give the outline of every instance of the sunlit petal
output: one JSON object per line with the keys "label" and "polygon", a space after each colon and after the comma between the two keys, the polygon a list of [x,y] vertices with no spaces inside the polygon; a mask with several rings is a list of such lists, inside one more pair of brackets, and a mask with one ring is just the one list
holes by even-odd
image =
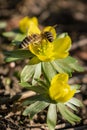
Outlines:
{"label": "sunlit petal", "polygon": [[71,46],[71,40],[69,36],[67,36],[63,38],[55,39],[56,40],[52,43],[54,44],[54,49],[53,50],[55,59],[59,59],[67,57],[69,53],[68,52]]}
{"label": "sunlit petal", "polygon": [[28,36],[30,33],[40,33],[40,31],[38,27],[37,28],[38,24],[38,19],[35,17],[30,18],[26,16],[27,17],[24,17],[21,21],[20,19],[19,27],[21,31],[21,32],[26,33],[27,33]]}
{"label": "sunlit petal", "polygon": [[50,98],[56,102],[63,102],[63,103],[67,101],[73,97],[76,91],[75,89],[71,89],[70,84],[69,86],[67,82],[68,80],[68,75],[64,73],[65,74],[58,74],[55,76],[54,77],[51,82],[51,86],[49,88],[49,94]]}

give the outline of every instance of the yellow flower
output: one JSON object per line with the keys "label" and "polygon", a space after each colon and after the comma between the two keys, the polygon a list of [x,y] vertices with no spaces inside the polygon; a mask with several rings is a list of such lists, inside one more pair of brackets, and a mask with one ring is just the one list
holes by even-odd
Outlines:
{"label": "yellow flower", "polygon": [[29,44],[29,50],[41,61],[51,61],[57,59],[65,58],[67,57],[69,53],[68,52],[71,46],[71,40],[69,36],[68,35],[62,38],[60,38],[56,37],[56,32],[54,27],[49,26],[44,28],[44,30],[42,30],[42,32],[38,29],[40,28],[36,29],[37,27],[35,26],[37,25],[33,26],[29,29],[28,33],[30,33],[32,30],[33,34],[41,34],[47,31],[52,33],[53,39],[54,39],[53,42],[49,42],[48,40],[44,38],[40,41],[38,43],[36,40],[36,43]]}
{"label": "yellow flower", "polygon": [[[30,18],[26,16],[27,17],[25,17],[19,22],[19,26],[20,30],[24,33],[27,33],[29,31],[27,30],[31,28],[31,27],[36,25],[37,28],[38,24],[38,21],[36,17],[34,17]],[[32,32],[31,31],[31,33],[32,33]]]}
{"label": "yellow flower", "polygon": [[76,89],[71,89],[70,85],[68,85],[67,81],[68,83],[68,74],[64,73],[62,73],[60,74],[55,75],[51,82],[51,84],[49,88],[49,94],[50,98],[56,102],[62,102],[62,103],[66,102],[73,97],[76,91]]}

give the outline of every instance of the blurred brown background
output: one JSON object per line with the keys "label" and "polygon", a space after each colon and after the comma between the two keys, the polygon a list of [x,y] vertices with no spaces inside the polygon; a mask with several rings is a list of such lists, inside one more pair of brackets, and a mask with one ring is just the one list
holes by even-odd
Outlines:
{"label": "blurred brown background", "polygon": [[[63,119],[59,118],[57,129],[72,130],[87,130],[87,0],[0,0],[0,21],[6,21],[8,25],[6,29],[8,32],[8,30],[12,30],[13,28],[18,27],[18,23],[21,18],[25,16],[27,16],[31,17],[35,16],[39,19],[39,23],[43,26],[49,25],[53,25],[57,24],[58,25],[57,32],[59,33],[64,32],[68,32],[72,39],[73,43],[72,42],[72,47],[70,53],[70,55],[77,58],[79,62],[84,68],[84,72],[80,73],[77,72],[73,73],[73,77],[71,78],[70,82],[74,84],[76,83],[81,85],[81,92],[75,96],[83,101],[84,107],[79,111],[78,116],[82,117],[82,121],[78,124],[76,124],[72,126],[64,121]],[[6,38],[1,35],[4,30],[0,30],[0,105],[1,103],[0,110],[0,129],[5,130],[8,128],[14,130],[45,130],[47,129],[45,125],[46,121],[46,111],[43,112],[36,116],[32,122],[32,124],[29,120],[28,117],[23,117],[22,114],[21,109],[17,109],[19,105],[14,103],[16,99],[13,98],[16,94],[21,93],[21,94],[25,92],[25,90],[18,85],[19,79],[20,81],[19,74],[26,63],[26,61],[21,61],[9,63],[5,63],[4,60],[3,50],[12,50],[12,47],[8,44],[11,43],[11,39]]]}

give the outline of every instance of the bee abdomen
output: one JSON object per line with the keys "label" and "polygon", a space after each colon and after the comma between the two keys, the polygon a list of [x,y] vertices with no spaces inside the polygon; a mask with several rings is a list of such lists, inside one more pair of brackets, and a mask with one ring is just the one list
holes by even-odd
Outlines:
{"label": "bee abdomen", "polygon": [[54,38],[53,40],[53,36],[51,32],[46,31],[44,34],[47,39],[49,42],[53,42]]}
{"label": "bee abdomen", "polygon": [[31,41],[32,41],[32,37],[30,36],[26,37],[24,37],[26,38],[22,41],[20,46],[23,48],[27,48]]}

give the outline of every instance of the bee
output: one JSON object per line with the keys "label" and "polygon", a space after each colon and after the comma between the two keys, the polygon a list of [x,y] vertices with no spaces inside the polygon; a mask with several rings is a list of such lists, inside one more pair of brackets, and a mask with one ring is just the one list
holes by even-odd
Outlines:
{"label": "bee", "polygon": [[49,42],[53,42],[54,38],[54,37],[51,31],[50,30],[48,31],[42,31],[41,34],[32,34],[28,36],[26,36],[23,40],[20,45],[22,49],[23,48],[27,48],[29,45],[29,44],[33,43],[32,44],[34,43],[34,45],[37,45],[38,44],[44,39]]}
{"label": "bee", "polygon": [[[51,31],[51,27],[49,31],[45,31],[41,33],[43,34],[41,34],[43,39],[44,39],[50,42],[53,42],[54,38],[54,37]],[[53,26],[54,28],[58,25],[57,24]]]}
{"label": "bee", "polygon": [[46,31],[43,33],[42,34],[43,39],[45,39],[50,42],[53,42],[54,38],[52,32],[48,31]]}
{"label": "bee", "polygon": [[42,38],[41,38],[40,34],[33,34],[29,36],[26,36],[23,40],[20,45],[21,48],[27,48],[30,43],[35,43],[36,44],[40,42]]}

